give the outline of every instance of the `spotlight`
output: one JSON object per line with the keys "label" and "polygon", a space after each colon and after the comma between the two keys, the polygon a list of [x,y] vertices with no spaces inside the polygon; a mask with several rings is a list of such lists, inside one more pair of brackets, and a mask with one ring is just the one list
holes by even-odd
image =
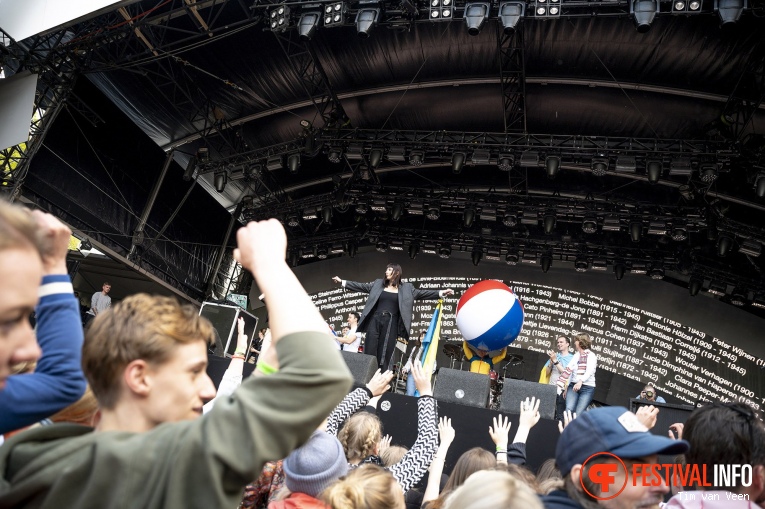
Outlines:
{"label": "spotlight", "polygon": [[739,248],[739,252],[748,256],[757,257],[761,256],[762,248],[762,244],[756,240],[750,239],[746,239],[740,244]]}
{"label": "spotlight", "polygon": [[418,167],[422,165],[424,161],[424,152],[419,150],[415,150],[410,153],[409,159],[410,165]]}
{"label": "spotlight", "polygon": [[222,171],[215,172],[214,177],[214,186],[217,192],[222,193],[226,187],[227,179],[227,172],[224,170]]}
{"label": "spotlight", "polygon": [[298,23],[298,33],[301,40],[310,40],[315,33],[320,21],[321,13],[317,11],[308,11],[302,13]]}
{"label": "spotlight", "polygon": [[427,210],[426,214],[425,214],[427,218],[434,221],[439,219],[440,215],[440,207],[436,205],[430,205]]}
{"label": "spotlight", "polygon": [[514,32],[519,22],[523,18],[525,11],[525,2],[509,1],[500,3],[499,14],[499,18],[505,34],[509,34]]}
{"label": "spotlight", "polygon": [[756,178],[755,182],[755,186],[754,186],[757,197],[761,198],[765,197],[765,173],[760,173]]}
{"label": "spotlight", "polygon": [[607,173],[609,165],[609,160],[606,158],[593,158],[591,167],[593,175],[601,177]]}
{"label": "spotlight", "polygon": [[552,264],[552,257],[548,254],[543,254],[540,259],[540,263],[543,273],[547,273],[549,270]]}
{"label": "spotlight", "polygon": [[209,154],[209,149],[206,147],[200,147],[197,152],[196,156],[199,162],[203,163],[207,163],[210,159]]}
{"label": "spotlight", "polygon": [[299,220],[298,216],[293,214],[287,217],[287,225],[290,227],[297,227],[299,224]]}
{"label": "spotlight", "polygon": [[356,213],[361,214],[363,214],[362,215],[367,213],[369,209],[367,203],[365,202],[360,201],[356,203],[355,209]]}
{"label": "spotlight", "polygon": [[633,243],[639,243],[641,239],[642,233],[642,222],[637,221],[630,223],[630,236]]}
{"label": "spotlight", "polygon": [[465,7],[464,16],[469,35],[476,36],[479,34],[483,25],[488,19],[490,7],[490,3],[478,2],[471,3],[467,3]]}
{"label": "spotlight", "polygon": [[706,183],[712,183],[717,179],[718,175],[718,171],[716,165],[712,164],[703,164],[699,169],[699,175],[701,180]]}
{"label": "spotlight", "polygon": [[289,26],[290,12],[290,8],[282,3],[269,12],[269,20],[271,31],[285,31]]}
{"label": "spotlight", "polygon": [[472,250],[471,256],[472,262],[474,266],[478,266],[483,256],[483,252],[481,248],[477,247]]}
{"label": "spotlight", "polygon": [[619,262],[614,265],[614,273],[616,280],[622,280],[622,277],[623,279],[625,273],[626,267],[623,263]]}
{"label": "spotlight", "polygon": [[665,272],[663,268],[653,268],[649,271],[648,275],[652,278],[651,279],[657,280],[661,280],[665,278]]}
{"label": "spotlight", "polygon": [[510,253],[512,252],[508,252],[506,255],[505,260],[508,265],[516,265],[519,263],[520,257],[518,253],[516,252]]}
{"label": "spotlight", "polygon": [[503,217],[502,221],[505,226],[510,227],[515,227],[517,224],[517,218],[514,212],[510,211],[506,211],[504,216]]}
{"label": "spotlight", "polygon": [[449,258],[451,254],[451,248],[448,246],[444,245],[439,247],[438,252],[439,257],[445,259]]}
{"label": "spotlight", "polygon": [[466,158],[466,154],[463,152],[455,152],[452,156],[452,172],[455,174],[460,174],[464,165]]}
{"label": "spotlight", "polygon": [[554,179],[558,172],[561,160],[559,156],[552,155],[546,157],[545,162],[546,174],[549,179]]}
{"label": "spotlight", "polygon": [[694,194],[693,189],[688,185],[683,185],[678,187],[678,192],[680,193],[681,197],[687,201],[689,201],[693,200],[695,195]]}
{"label": "spotlight", "polygon": [[266,169],[269,171],[273,171],[281,169],[283,167],[282,156],[273,156],[275,157],[268,158],[266,162]]}
{"label": "spotlight", "polygon": [[383,253],[387,251],[388,249],[388,244],[384,241],[381,240],[376,243],[376,250]]}
{"label": "spotlight", "polygon": [[513,154],[500,154],[498,158],[498,168],[502,171],[510,171],[513,167],[515,163],[515,158]]}
{"label": "spotlight", "polygon": [[673,228],[671,232],[671,238],[676,241],[680,242],[686,240],[688,237],[688,233],[686,227],[678,225]]}
{"label": "spotlight", "polygon": [[736,23],[739,19],[743,11],[747,6],[747,0],[715,0],[715,9],[720,17],[722,26]]}
{"label": "spotlight", "polygon": [[694,276],[689,279],[689,288],[688,286],[690,296],[696,296],[699,292],[703,286],[703,280]]}
{"label": "spotlight", "polygon": [[712,281],[709,286],[707,290],[710,294],[720,297],[726,296],[727,291],[727,284],[723,282],[719,282]]}
{"label": "spotlight", "polygon": [[377,23],[379,17],[380,11],[378,2],[375,0],[361,0],[355,21],[358,36],[362,38],[368,38],[372,30]]}
{"label": "spotlight", "polygon": [[744,306],[747,302],[747,296],[748,292],[741,288],[737,287],[733,290],[730,298],[730,302],[734,305],[739,307]]}
{"label": "spotlight", "polygon": [[475,208],[471,207],[466,207],[463,212],[463,223],[466,228],[470,228],[473,223],[475,218],[476,212]]}
{"label": "spotlight", "polygon": [[549,235],[552,234],[555,228],[556,221],[556,217],[555,212],[552,211],[545,214],[543,221],[543,226],[545,234]]}
{"label": "spotlight", "polygon": [[196,168],[197,162],[197,158],[193,155],[189,160],[189,161],[184,172],[183,177],[182,177],[184,181],[190,181],[193,177]]}
{"label": "spotlight", "polygon": [[717,242],[717,253],[719,257],[723,257],[727,255],[733,243],[733,239],[727,235],[720,235]]}
{"label": "spotlight", "polygon": [[655,0],[633,0],[630,6],[633,17],[635,22],[636,28],[639,33],[645,33],[649,31],[652,23],[659,9],[658,2]]}
{"label": "spotlight", "polygon": [[349,241],[347,247],[347,251],[350,258],[354,258],[356,256],[358,248],[357,244],[353,241]]}
{"label": "spotlight", "polygon": [[415,242],[415,243],[410,244],[408,252],[409,252],[409,255],[410,259],[414,260],[419,252],[419,248],[420,250],[419,244]]}
{"label": "spotlight", "polygon": [[575,261],[575,270],[578,272],[585,272],[589,269],[589,264],[586,258],[582,256],[578,256]]}
{"label": "spotlight", "polygon": [[328,255],[328,250],[326,246],[321,247],[317,248],[316,252],[316,256],[317,258],[322,260],[327,259]]}
{"label": "spotlight", "polygon": [[322,219],[325,224],[330,225],[332,221],[332,207],[329,205],[325,205],[322,209],[321,211],[322,215]]}
{"label": "spotlight", "polygon": [[453,12],[453,0],[430,0],[429,5],[429,19],[432,21],[451,21]]}
{"label": "spotlight", "polygon": [[394,203],[391,209],[391,213],[390,217],[392,221],[399,221],[403,213],[403,205],[400,203]]}
{"label": "spotlight", "polygon": [[80,251],[84,251],[88,252],[92,250],[93,248],[92,243],[88,240],[90,239],[86,239],[82,241],[81,241],[79,249]]}
{"label": "spotlight", "polygon": [[651,184],[655,184],[658,182],[662,172],[662,162],[658,160],[650,160],[646,162],[646,170],[648,182]]}
{"label": "spotlight", "polygon": [[369,166],[374,169],[377,169],[379,166],[383,156],[383,150],[379,148],[374,148],[370,150],[369,161]]}
{"label": "spotlight", "polygon": [[343,24],[345,21],[345,14],[347,7],[344,2],[333,2],[335,3],[326,4],[324,8],[324,25],[328,27],[337,26]]}
{"label": "spotlight", "polygon": [[292,154],[288,156],[287,162],[290,173],[295,174],[297,173],[300,167],[301,163],[299,154]]}
{"label": "spotlight", "polygon": [[582,225],[582,229],[584,233],[591,234],[596,233],[598,224],[597,223],[597,218],[593,216],[586,216],[583,221]]}
{"label": "spotlight", "polygon": [[669,176],[690,176],[692,172],[692,163],[690,158],[686,157],[678,157],[670,162]]}

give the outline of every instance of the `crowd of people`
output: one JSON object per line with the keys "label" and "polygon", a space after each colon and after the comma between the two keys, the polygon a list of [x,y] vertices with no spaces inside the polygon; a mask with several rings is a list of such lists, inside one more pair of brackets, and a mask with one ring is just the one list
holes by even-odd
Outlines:
{"label": "crowd of people", "polygon": [[[366,286],[336,278],[345,287],[368,292],[385,309],[348,317],[349,327],[342,335],[328,334],[325,321],[285,261],[287,238],[279,221],[252,222],[238,231],[235,257],[252,275],[265,296],[270,324],[254,352],[239,322],[235,353],[217,390],[206,372],[208,347],[214,340],[213,326],[194,309],[171,298],[137,294],[105,307],[98,297],[85,334],[65,263],[70,230],[49,214],[0,203],[0,434],[0,507],[275,508],[370,509],[417,507],[428,508],[633,509],[665,506],[671,508],[765,508],[765,427],[755,411],[745,403],[713,402],[695,409],[685,423],[652,434],[660,410],[648,404],[634,413],[620,406],[585,410],[591,402],[597,361],[588,335],[558,338],[546,370],[562,401],[559,426],[555,455],[534,472],[527,467],[527,440],[540,420],[539,399],[527,398],[520,403],[515,434],[507,416],[497,415],[488,430],[495,451],[475,447],[462,453],[449,474],[444,473],[445,459],[457,436],[449,416],[440,415],[429,376],[414,353],[407,367],[417,396],[416,441],[397,445],[386,434],[375,407],[391,386],[390,351],[391,329],[408,331],[405,309],[415,298],[436,298],[453,293],[449,289],[427,292],[407,287],[394,265],[384,280]],[[355,343],[361,330],[371,333],[379,370],[365,386],[350,392],[353,380],[337,348]],[[668,455],[677,466],[699,466],[710,472],[719,465],[751,465],[751,476],[710,484],[661,474]],[[258,353],[254,375],[242,377],[244,363]],[[650,402],[659,401],[654,386],[646,386],[640,396]],[[35,331],[28,318],[35,311]]]}

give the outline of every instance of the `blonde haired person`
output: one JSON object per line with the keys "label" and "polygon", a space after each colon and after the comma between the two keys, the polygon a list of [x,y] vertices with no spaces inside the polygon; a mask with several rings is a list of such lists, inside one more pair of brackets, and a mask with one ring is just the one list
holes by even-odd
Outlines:
{"label": "blonde haired person", "polygon": [[450,495],[446,502],[445,509],[543,509],[543,505],[535,492],[522,481],[514,477],[507,472],[486,470],[477,472],[470,476],[465,483]]}
{"label": "blonde haired person", "polygon": [[404,509],[405,505],[403,491],[391,473],[380,467],[373,465],[365,465],[352,471],[343,479],[330,486],[319,497],[333,509]]}
{"label": "blonde haired person", "polygon": [[[48,417],[78,400],[85,390],[86,384],[80,364],[83,336],[78,305],[67,270],[66,259],[71,230],[52,216],[40,211],[32,211],[0,201],[0,324],[0,434],[26,427]],[[13,365],[37,362],[34,374],[13,375]],[[37,330],[33,331],[29,318],[34,310],[36,314]]]}
{"label": "blonde haired person", "polygon": [[578,416],[585,412],[593,399],[596,384],[595,377],[597,366],[597,356],[590,348],[592,341],[589,335],[585,333],[580,333],[575,336],[574,343],[575,353],[556,383],[558,387],[558,392],[566,401],[566,410],[574,413]]}

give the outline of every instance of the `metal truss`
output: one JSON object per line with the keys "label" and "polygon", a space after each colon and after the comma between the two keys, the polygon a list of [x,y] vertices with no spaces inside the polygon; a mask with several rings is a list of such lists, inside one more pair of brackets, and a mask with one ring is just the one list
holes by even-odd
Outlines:
{"label": "metal truss", "polygon": [[742,138],[754,115],[765,99],[765,42],[760,41],[748,61],[745,69],[741,75],[723,110],[720,120],[724,131],[730,139],[737,141]]}
{"label": "metal truss", "polygon": [[504,118],[504,132],[509,133],[527,134],[525,99],[525,66],[523,42],[523,33],[522,26],[508,34],[504,33],[503,29],[498,22],[497,28],[499,64]]}
{"label": "metal truss", "polygon": [[335,93],[329,84],[329,81],[313,46],[307,41],[301,41],[296,31],[280,32],[273,31],[274,35],[288,60],[294,72],[309,98],[314,105],[326,128],[345,127],[350,127],[350,121]]}

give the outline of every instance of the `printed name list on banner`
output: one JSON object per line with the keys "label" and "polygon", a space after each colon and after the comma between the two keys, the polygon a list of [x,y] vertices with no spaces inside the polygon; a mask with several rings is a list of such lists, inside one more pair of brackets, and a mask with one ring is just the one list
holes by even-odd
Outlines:
{"label": "printed name list on banner", "polygon": [[[652,382],[659,391],[689,403],[716,399],[745,401],[758,410],[765,408],[765,379],[759,375],[765,365],[765,361],[708,334],[659,315],[618,302],[569,290],[519,281],[505,280],[506,284],[517,294],[524,307],[525,319],[523,330],[511,347],[541,352],[553,348],[557,334],[571,335],[577,332],[587,332],[593,339],[592,350],[598,354],[598,367],[644,383]],[[461,340],[461,335],[456,326],[455,313],[459,296],[480,279],[455,277],[408,278],[417,287],[424,289],[453,288],[456,294],[444,301],[442,335],[452,340]],[[342,287],[312,294],[313,302],[338,332],[350,311],[361,312],[367,299],[366,294],[343,291]],[[415,335],[428,328],[436,301],[415,301],[411,334]]]}

